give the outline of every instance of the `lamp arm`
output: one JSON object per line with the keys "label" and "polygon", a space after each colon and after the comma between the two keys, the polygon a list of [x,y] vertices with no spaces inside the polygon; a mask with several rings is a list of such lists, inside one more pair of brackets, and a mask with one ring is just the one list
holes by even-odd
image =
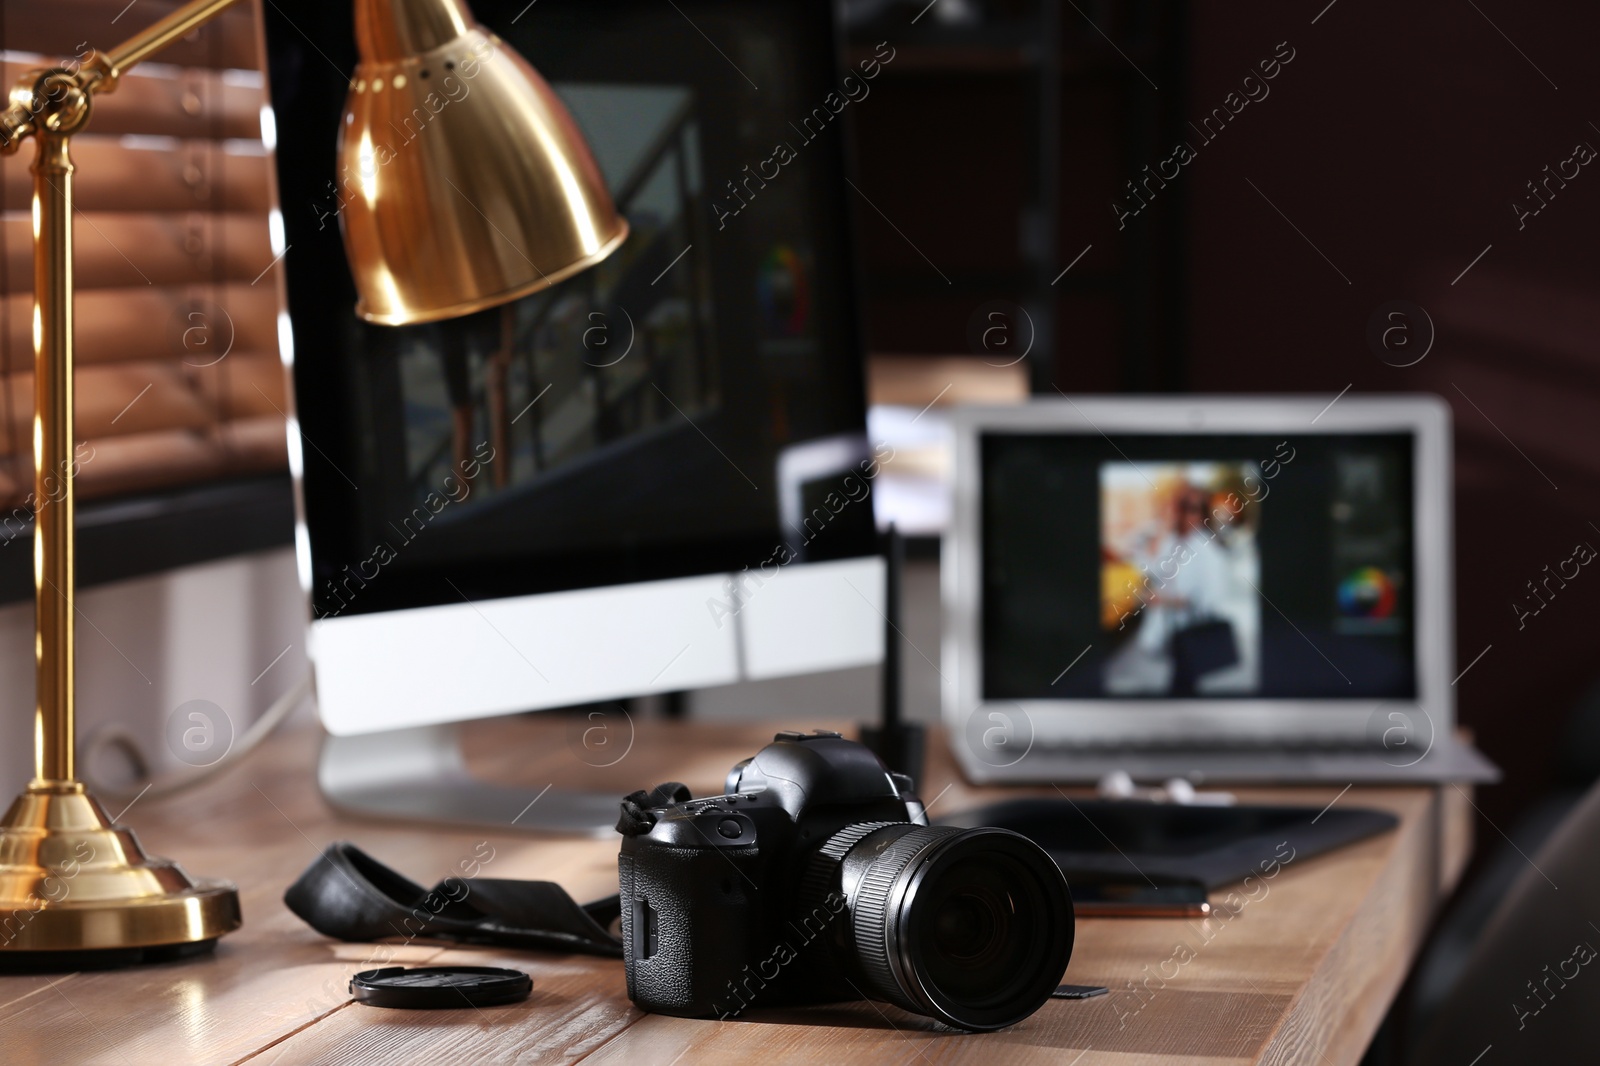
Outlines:
{"label": "lamp arm", "polygon": [[192,0],[111,49],[93,51],[77,70],[60,67],[31,72],[13,86],[7,107],[0,114],[0,154],[13,154],[27,137],[38,133],[42,123],[49,132],[72,133],[87,120],[89,96],[115,90],[122,73],[216,17],[238,0]]}
{"label": "lamp arm", "polygon": [[168,46],[217,16],[238,0],[192,0],[105,53],[113,81],[122,72]]}

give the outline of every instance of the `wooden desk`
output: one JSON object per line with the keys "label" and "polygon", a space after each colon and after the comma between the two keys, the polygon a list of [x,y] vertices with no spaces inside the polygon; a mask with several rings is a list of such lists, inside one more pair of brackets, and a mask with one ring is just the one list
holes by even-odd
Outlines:
{"label": "wooden desk", "polygon": [[[1108,985],[1113,993],[1090,1001],[1052,1001],[1024,1023],[998,1034],[962,1035],[884,1004],[856,1003],[820,1008],[753,1011],[737,1022],[696,1021],[641,1014],[627,1002],[621,961],[410,944],[386,949],[328,941],[300,922],[280,902],[284,889],[330,840],[347,838],[426,885],[493,849],[482,876],[557,879],[582,900],[615,891],[615,842],[417,828],[339,818],[323,804],[312,780],[318,729],[303,723],[289,728],[225,776],[189,795],[136,803],[126,817],[152,851],[176,856],[194,873],[232,878],[240,887],[246,923],[208,959],[133,970],[0,978],[0,1058],[7,1063],[211,1064],[571,1062],[640,1066],[708,1062],[1048,1062],[1086,1066],[1139,1063],[1356,1063],[1396,994],[1439,900],[1456,883],[1471,847],[1467,795],[1452,788],[1252,790],[1248,797],[1380,807],[1401,816],[1398,830],[1326,856],[1289,862],[1274,879],[1253,887],[1235,917],[1200,920],[1080,919],[1068,981]],[[773,728],[642,722],[626,758],[598,770],[579,762],[567,722],[532,717],[476,724],[468,733],[468,750],[483,772],[528,786],[530,800],[550,781],[622,793],[666,779],[685,780],[698,795],[718,793],[727,768],[769,739]],[[510,965],[533,973],[534,995],[522,1005],[482,1010],[407,1012],[355,1006],[345,990],[352,972],[389,962]],[[925,795],[937,815],[994,794],[961,782],[937,747]]]}

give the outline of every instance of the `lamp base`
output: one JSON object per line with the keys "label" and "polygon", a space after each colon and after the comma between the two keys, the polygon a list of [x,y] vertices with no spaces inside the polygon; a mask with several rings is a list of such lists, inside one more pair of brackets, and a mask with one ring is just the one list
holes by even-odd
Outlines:
{"label": "lamp base", "polygon": [[105,970],[172,962],[209,954],[216,948],[216,938],[192,943],[145,948],[44,951],[0,951],[0,975],[51,974]]}
{"label": "lamp base", "polygon": [[230,882],[194,880],[172,861],[146,855],[132,831],[113,823],[100,805],[75,782],[29,788],[15,800],[0,823],[0,971],[102,968],[170,960],[210,951],[219,937],[237,928],[241,920],[237,891]]}

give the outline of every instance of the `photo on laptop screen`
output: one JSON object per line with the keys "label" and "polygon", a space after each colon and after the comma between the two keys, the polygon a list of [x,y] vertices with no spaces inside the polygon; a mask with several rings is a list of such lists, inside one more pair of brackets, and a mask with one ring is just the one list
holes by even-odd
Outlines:
{"label": "photo on laptop screen", "polygon": [[1307,435],[1290,441],[1278,436],[1221,434],[1100,435],[1008,433],[982,435],[983,697],[990,699],[1405,699],[1417,693],[1414,600],[1413,436],[1403,433]]}
{"label": "photo on laptop screen", "polygon": [[1260,556],[1255,534],[1264,503],[1252,502],[1245,481],[1257,472],[1250,461],[1145,463],[1118,461],[1099,465],[1101,584],[1101,624],[1109,640],[1133,630],[1104,665],[1104,688],[1113,695],[1254,694],[1260,687]]}

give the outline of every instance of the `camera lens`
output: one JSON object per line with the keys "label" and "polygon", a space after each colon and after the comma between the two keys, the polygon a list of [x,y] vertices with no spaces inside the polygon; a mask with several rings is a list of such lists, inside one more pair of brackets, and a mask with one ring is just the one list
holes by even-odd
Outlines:
{"label": "camera lens", "polygon": [[1073,915],[1070,894],[1055,862],[1030,840],[1008,830],[918,826],[907,823],[863,823],[839,831],[817,852],[808,881],[813,895],[823,885],[842,896],[848,913],[847,935],[839,946],[853,957],[837,960],[866,983],[858,992],[969,1030],[991,1030],[1014,1024],[1036,1011],[1056,988],[1070,958],[1073,941]]}

